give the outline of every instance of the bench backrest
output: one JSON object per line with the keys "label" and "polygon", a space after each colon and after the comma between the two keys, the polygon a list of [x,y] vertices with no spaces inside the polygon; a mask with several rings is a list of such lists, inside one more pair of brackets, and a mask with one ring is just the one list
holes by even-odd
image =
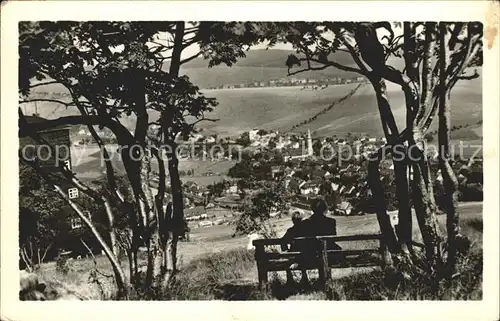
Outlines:
{"label": "bench backrest", "polygon": [[288,245],[292,243],[292,242],[309,241],[315,240],[320,241],[324,240],[325,241],[341,242],[350,241],[356,241],[377,240],[381,241],[383,235],[379,234],[363,234],[359,235],[344,235],[326,236],[304,237],[298,237],[293,239],[293,241],[287,240],[280,238],[261,239],[253,240],[253,245],[257,248],[263,248],[274,245]]}
{"label": "bench backrest", "polygon": [[[272,239],[260,239],[252,241],[255,248],[255,257],[258,264],[261,263],[267,265],[271,264],[275,261],[285,259],[293,260],[300,257],[311,257],[323,253],[329,257],[337,255],[346,256],[356,256],[368,254],[381,254],[383,261],[387,250],[381,234],[364,234],[362,235],[345,235],[327,236],[305,237],[297,237],[292,240],[280,239],[276,238]],[[376,246],[365,244],[354,249],[332,249],[329,244],[340,242],[350,242],[353,241],[377,241]],[[303,246],[297,246],[291,251],[277,251],[275,246],[288,245],[292,243],[299,244],[302,242]],[[271,247],[275,249],[272,251],[265,251]]]}

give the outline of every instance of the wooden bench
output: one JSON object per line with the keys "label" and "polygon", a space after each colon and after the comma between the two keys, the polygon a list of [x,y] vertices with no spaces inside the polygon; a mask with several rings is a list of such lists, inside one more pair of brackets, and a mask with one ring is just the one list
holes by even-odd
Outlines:
{"label": "wooden bench", "polygon": [[[257,265],[259,282],[259,287],[266,291],[268,287],[268,272],[294,270],[318,270],[320,283],[324,285],[324,289],[328,296],[330,295],[331,277],[331,268],[337,268],[352,267],[385,266],[391,264],[390,255],[384,242],[381,234],[367,234],[362,235],[323,236],[311,237],[302,237],[293,239],[292,241],[280,239],[261,239],[252,241],[255,248],[255,257]],[[361,249],[346,249],[336,250],[328,249],[328,243],[335,242],[370,241],[375,241],[376,246],[370,247],[363,245]],[[302,249],[302,251],[283,251],[275,249],[268,251],[271,246],[291,245],[292,242]],[[303,246],[299,246],[302,242]]]}

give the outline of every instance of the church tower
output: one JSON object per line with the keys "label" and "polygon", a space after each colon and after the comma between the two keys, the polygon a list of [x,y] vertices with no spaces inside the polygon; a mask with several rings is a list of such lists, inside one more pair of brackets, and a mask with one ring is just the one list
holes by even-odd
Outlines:
{"label": "church tower", "polygon": [[311,135],[309,128],[308,130],[308,134],[307,139],[308,149],[307,156],[309,157],[313,157],[313,147]]}

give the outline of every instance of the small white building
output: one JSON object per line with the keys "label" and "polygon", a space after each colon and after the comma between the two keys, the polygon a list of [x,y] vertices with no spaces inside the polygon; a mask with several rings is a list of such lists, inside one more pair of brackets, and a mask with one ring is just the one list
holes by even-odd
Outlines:
{"label": "small white building", "polygon": [[201,221],[203,222],[199,222],[198,226],[201,227],[209,227],[213,226],[213,222],[211,221]]}
{"label": "small white building", "polygon": [[238,192],[238,188],[236,184],[234,184],[230,186],[226,191],[226,193],[231,194],[237,194]]}
{"label": "small white building", "polygon": [[343,201],[337,207],[336,212],[341,215],[350,215],[352,211],[352,206],[349,202]]}
{"label": "small white building", "polygon": [[259,129],[253,129],[249,131],[249,137],[250,141],[254,141],[255,140],[259,137],[261,136],[257,134],[259,131]]}
{"label": "small white building", "polygon": [[211,144],[216,142],[216,141],[215,137],[211,136],[208,136],[205,141],[206,143]]}
{"label": "small white building", "polygon": [[304,195],[317,195],[319,192],[319,186],[315,185],[317,184],[305,183],[300,188],[301,194]]}

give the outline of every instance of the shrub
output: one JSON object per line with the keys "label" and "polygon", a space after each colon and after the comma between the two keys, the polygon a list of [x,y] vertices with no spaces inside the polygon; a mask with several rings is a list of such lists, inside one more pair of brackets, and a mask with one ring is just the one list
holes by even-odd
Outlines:
{"label": "shrub", "polygon": [[199,259],[194,260],[185,266],[176,276],[168,292],[162,295],[162,299],[173,300],[205,300],[224,299],[231,300],[238,299],[242,300],[247,299],[260,299],[256,285],[251,282],[245,282],[241,280],[249,273],[255,265],[253,251],[249,251],[245,249],[237,249],[239,250],[224,251],[219,253],[215,253]]}
{"label": "shrub", "polygon": [[61,274],[66,275],[69,271],[68,257],[64,255],[60,255],[57,259],[56,264],[56,271]]}

